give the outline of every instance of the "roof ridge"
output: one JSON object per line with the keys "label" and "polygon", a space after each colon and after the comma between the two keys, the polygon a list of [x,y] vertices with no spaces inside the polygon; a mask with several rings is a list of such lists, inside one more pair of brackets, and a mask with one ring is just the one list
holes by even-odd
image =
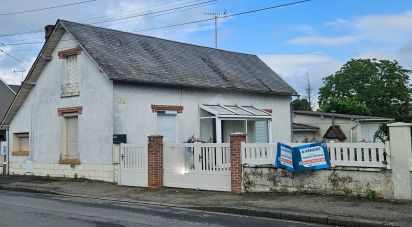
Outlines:
{"label": "roof ridge", "polygon": [[130,32],[118,30],[112,28],[108,28],[87,24],[76,22],[71,21],[62,19],[58,19],[58,22],[69,23],[79,24],[79,25],[92,27],[100,29],[108,30],[127,34],[140,36],[166,41],[173,42],[185,45],[189,45],[201,48],[205,48],[220,51],[234,53],[236,54],[249,55],[257,57],[259,57],[255,54],[247,53],[234,51],[205,46],[200,45],[191,43],[187,43],[180,41],[172,40],[158,37]]}

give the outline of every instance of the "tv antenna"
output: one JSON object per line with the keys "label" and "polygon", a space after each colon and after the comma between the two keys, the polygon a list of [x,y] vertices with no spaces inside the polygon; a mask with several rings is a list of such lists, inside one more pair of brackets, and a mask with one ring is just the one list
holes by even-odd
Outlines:
{"label": "tv antenna", "polygon": [[214,16],[215,32],[215,48],[217,48],[218,37],[217,32],[217,21],[219,18],[223,18],[227,16],[227,12],[226,10],[223,12],[218,12],[208,13],[204,13],[204,15],[210,16]]}

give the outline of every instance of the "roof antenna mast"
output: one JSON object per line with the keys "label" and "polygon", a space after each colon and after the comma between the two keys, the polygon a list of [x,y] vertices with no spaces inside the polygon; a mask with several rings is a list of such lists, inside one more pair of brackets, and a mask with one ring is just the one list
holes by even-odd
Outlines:
{"label": "roof antenna mast", "polygon": [[215,30],[214,28],[215,34],[215,48],[217,48],[218,38],[217,24],[217,20],[220,18],[223,18],[227,16],[227,12],[226,10],[223,12],[208,13],[204,13],[204,15],[213,16],[214,16],[214,20]]}

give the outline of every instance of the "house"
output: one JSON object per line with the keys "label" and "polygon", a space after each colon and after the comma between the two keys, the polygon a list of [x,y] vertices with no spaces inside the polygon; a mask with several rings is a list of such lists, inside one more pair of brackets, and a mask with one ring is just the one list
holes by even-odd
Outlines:
{"label": "house", "polygon": [[[375,133],[379,129],[380,124],[394,121],[394,119],[390,118],[371,116],[352,115],[348,114],[330,113],[310,111],[293,111],[293,122],[294,124],[292,141],[297,142],[324,140],[332,140],[342,142],[373,142]],[[301,125],[300,128],[294,126],[296,125]]]}
{"label": "house", "polygon": [[[135,144],[147,144],[147,136],[155,134],[164,135],[164,143],[181,143],[193,136],[205,141],[218,143],[228,142],[230,132],[247,132],[249,142],[291,141],[291,113],[290,106],[291,96],[296,95],[296,91],[282,79],[255,55],[234,52],[188,44],[66,21],[58,20],[54,26],[46,26],[46,41],[1,124],[9,129],[11,155],[10,159],[9,172],[16,174],[32,173],[36,175],[63,176],[73,177],[73,168],[79,176],[111,182],[115,181],[116,160],[118,155],[113,150],[113,142],[125,142]],[[28,142],[28,149],[24,148]]]}
{"label": "house", "polygon": [[[15,95],[19,88],[19,86],[17,85],[9,85],[0,78],[0,119],[3,119],[9,107],[13,100]],[[2,166],[4,161],[6,161],[6,155],[7,155],[4,149],[7,145],[7,129],[5,128],[0,127],[0,166]]]}

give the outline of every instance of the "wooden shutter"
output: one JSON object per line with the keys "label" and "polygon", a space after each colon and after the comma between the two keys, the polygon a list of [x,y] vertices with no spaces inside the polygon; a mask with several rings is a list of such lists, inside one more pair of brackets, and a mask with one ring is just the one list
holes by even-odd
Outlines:
{"label": "wooden shutter", "polygon": [[20,140],[20,151],[29,151],[29,137],[21,137]]}
{"label": "wooden shutter", "polygon": [[76,117],[69,117],[71,118],[66,118],[67,142],[67,153],[70,154],[77,154],[78,152],[78,118]]}
{"label": "wooden shutter", "polygon": [[67,56],[67,66],[68,84],[72,84],[76,82],[77,80],[77,55]]}

